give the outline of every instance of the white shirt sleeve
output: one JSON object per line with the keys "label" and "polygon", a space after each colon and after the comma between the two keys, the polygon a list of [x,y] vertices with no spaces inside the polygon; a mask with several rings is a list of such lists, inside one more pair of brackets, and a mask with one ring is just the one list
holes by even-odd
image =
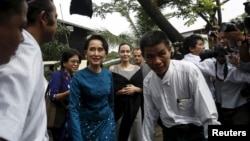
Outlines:
{"label": "white shirt sleeve", "polygon": [[231,81],[235,83],[243,83],[245,82],[250,83],[250,72],[243,71],[237,68],[232,68],[232,70],[230,70],[228,74],[226,79],[224,80],[227,81]]}
{"label": "white shirt sleeve", "polygon": [[204,60],[204,61],[197,63],[196,62],[197,67],[201,70],[201,72],[209,76],[214,77],[216,76],[215,71],[215,60],[211,58],[207,59]]}
{"label": "white shirt sleeve", "polygon": [[[157,121],[159,117],[159,113],[156,109],[153,102],[152,98],[151,93],[147,90],[148,86],[145,82],[143,87],[144,105],[144,118],[142,130],[142,135],[143,141],[154,141],[155,135],[155,129]],[[146,78],[148,78],[147,76]]]}
{"label": "white shirt sleeve", "polygon": [[5,69],[0,70],[0,85],[1,89],[0,94],[0,108],[1,106],[0,115],[0,126],[1,124],[0,133],[0,137],[1,137],[8,140],[14,140],[19,139],[23,131],[24,125],[28,111],[31,99],[33,95],[34,89],[33,90],[32,85],[31,83],[31,87],[26,87],[30,85],[29,80],[27,78],[29,74],[27,73],[21,72],[24,71],[19,68],[12,68],[12,65],[7,64]]}
{"label": "white shirt sleeve", "polygon": [[199,70],[193,70],[191,74],[190,81],[190,89],[191,91],[194,95],[195,99],[195,103],[194,103],[196,111],[199,115],[200,120],[203,124],[204,130],[204,134],[207,139],[208,135],[208,125],[217,125],[221,124],[218,121],[218,115],[214,100],[210,91],[202,74]]}
{"label": "white shirt sleeve", "polygon": [[45,82],[43,69],[42,58],[40,48],[38,44],[33,40],[27,37],[28,34],[27,31],[23,30],[24,36],[24,42],[20,44],[16,53],[11,59],[9,63],[0,66],[0,126],[0,138],[12,141],[33,141],[38,140],[43,141],[48,140],[47,135],[47,121],[46,116],[45,97],[44,93],[45,93],[46,82]]}

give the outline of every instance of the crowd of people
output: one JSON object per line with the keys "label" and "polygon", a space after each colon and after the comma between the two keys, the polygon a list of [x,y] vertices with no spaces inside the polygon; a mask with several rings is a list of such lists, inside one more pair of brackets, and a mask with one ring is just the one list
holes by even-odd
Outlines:
{"label": "crowd of people", "polygon": [[249,56],[248,37],[243,35],[239,29],[235,25],[235,30],[231,32],[219,32],[217,36],[213,47],[208,51],[204,51],[204,41],[202,37],[198,35],[193,35],[186,37],[183,43],[183,47],[186,51],[182,60],[192,62],[200,69],[204,76],[209,87],[215,102],[219,117],[219,120],[222,125],[249,125],[250,121],[249,114],[250,116],[249,107],[249,91],[246,90],[250,82],[249,68],[247,67],[247,63],[243,62],[249,62]]}
{"label": "crowd of people", "polygon": [[[141,38],[139,48],[134,49],[127,43],[120,43],[118,50],[120,62],[107,68],[102,65],[106,57],[109,48],[108,43],[103,36],[95,34],[87,38],[84,47],[84,53],[81,53],[74,49],[68,49],[63,52],[60,61],[61,69],[52,73],[48,85],[44,75],[43,61],[40,46],[53,39],[57,28],[57,15],[54,3],[50,0],[2,0],[0,7],[0,80],[1,87],[0,96],[0,125],[0,141],[49,141],[48,130],[52,133],[53,141],[81,141],[85,140],[112,141],[154,141],[156,132],[155,128],[158,123],[162,127],[163,141],[205,141],[208,137],[208,125],[223,125],[227,126],[240,125],[250,125],[249,92],[250,74],[250,36],[245,35],[235,26],[232,32],[219,32],[216,36],[211,50],[205,52],[204,39],[199,35],[194,34],[185,38],[182,44],[176,44],[172,53],[172,45],[164,32],[159,30],[148,31]],[[50,90],[50,99],[57,107],[54,128],[47,128],[47,121],[45,99],[45,92],[47,84]],[[82,59],[82,54],[84,54],[87,61],[87,66],[79,71],[78,69]],[[133,63],[131,63],[131,57],[133,57]]]}

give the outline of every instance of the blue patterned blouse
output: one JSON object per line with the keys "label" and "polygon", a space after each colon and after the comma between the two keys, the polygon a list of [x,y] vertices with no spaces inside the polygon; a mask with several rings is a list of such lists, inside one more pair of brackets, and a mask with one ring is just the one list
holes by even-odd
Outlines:
{"label": "blue patterned blouse", "polygon": [[113,81],[112,74],[107,68],[102,68],[101,73],[96,73],[92,71],[87,68],[81,70],[74,74],[71,85],[70,92],[69,101],[70,119],[72,127],[72,132],[73,140],[78,140],[83,141],[87,140],[102,141],[106,140],[109,141],[115,141],[116,139],[114,116],[113,112],[114,110],[114,98]]}

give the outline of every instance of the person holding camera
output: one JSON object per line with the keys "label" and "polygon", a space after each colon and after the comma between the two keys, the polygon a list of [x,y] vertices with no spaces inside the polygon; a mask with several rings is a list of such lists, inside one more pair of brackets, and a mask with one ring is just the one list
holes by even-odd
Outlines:
{"label": "person holding camera", "polygon": [[242,22],[230,23],[222,23],[221,28],[221,35],[222,33],[224,37],[230,40],[238,47],[240,60],[239,67],[242,71],[245,71],[250,72],[250,52],[249,48],[250,40],[250,33],[249,35],[250,27],[250,3],[249,1],[243,3],[245,12],[247,15]]}
{"label": "person holding camera", "polygon": [[236,46],[238,47],[240,60],[239,68],[243,70],[244,71],[250,72],[250,52],[249,48],[250,44],[250,34],[246,34],[244,35],[237,26],[234,26],[234,30],[230,32],[224,32],[220,34],[222,34],[227,38],[235,43]]}
{"label": "person holding camera", "polygon": [[[192,34],[184,39],[183,46],[183,50],[184,58],[182,60],[191,62],[195,64],[198,64],[201,60],[200,56],[199,55],[205,48],[204,44],[204,40],[202,36],[194,34]],[[207,84],[214,98],[214,96],[215,89],[213,83],[213,79],[205,74],[203,74],[205,79],[206,79]]]}
{"label": "person holding camera", "polygon": [[[237,68],[235,65],[231,63],[232,57],[229,56],[234,55],[229,52],[232,45],[232,41],[225,37],[223,32],[218,34],[218,41],[219,41],[212,51],[208,52],[210,54],[200,54],[204,60],[197,65],[203,73],[210,76],[215,78],[214,84],[215,86],[215,100],[217,104],[217,107],[219,115],[219,119],[222,125],[250,125],[250,115],[247,103],[247,99],[241,94],[241,90],[245,87],[245,82],[250,82],[250,77],[249,73],[246,73]],[[204,56],[211,57],[206,59]]]}
{"label": "person holding camera", "polygon": [[147,64],[152,69],[145,78],[143,84],[144,108],[144,118],[142,130],[143,138],[144,141],[153,141],[155,136],[155,128],[158,118],[160,118],[164,129],[163,131],[165,136],[164,139],[168,141],[181,140],[185,141],[196,140],[203,141],[208,134],[207,129],[207,125],[217,125],[221,124],[217,120],[218,116],[216,107],[210,91],[200,70],[192,63],[186,61],[172,60],[171,57],[171,47],[168,39],[164,32],[157,30],[146,32],[142,37],[140,43],[140,47]]}

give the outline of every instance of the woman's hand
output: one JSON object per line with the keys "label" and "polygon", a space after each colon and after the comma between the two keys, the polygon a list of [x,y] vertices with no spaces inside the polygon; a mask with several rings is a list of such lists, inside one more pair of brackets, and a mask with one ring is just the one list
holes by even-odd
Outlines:
{"label": "woman's hand", "polygon": [[116,95],[132,95],[133,94],[130,89],[129,90],[127,86],[125,87],[120,90],[116,92]]}
{"label": "woman's hand", "polygon": [[116,93],[118,95],[132,95],[130,96],[135,95],[133,94],[137,92],[140,93],[142,92],[141,88],[137,87],[132,84],[127,84],[127,86],[123,88]]}

